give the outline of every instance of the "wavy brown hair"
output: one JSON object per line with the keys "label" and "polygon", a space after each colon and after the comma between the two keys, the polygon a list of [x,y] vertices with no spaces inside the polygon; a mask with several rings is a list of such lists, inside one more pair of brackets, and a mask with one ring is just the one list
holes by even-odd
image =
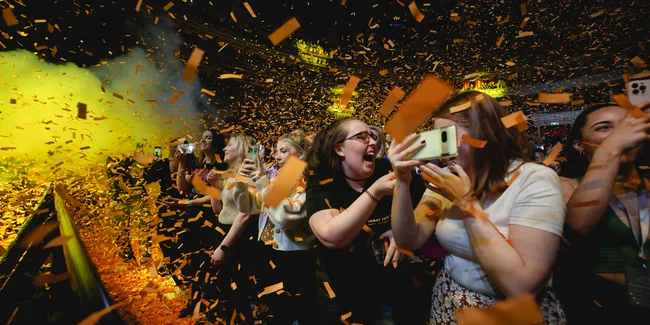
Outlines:
{"label": "wavy brown hair", "polygon": [[308,164],[304,174],[308,176],[310,172],[317,174],[328,174],[332,175],[341,172],[341,168],[342,158],[335,152],[335,145],[345,139],[347,135],[346,129],[343,126],[345,122],[358,119],[352,117],[335,120],[325,128],[318,131],[313,140],[311,146],[305,156],[305,160]]}
{"label": "wavy brown hair", "polygon": [[[457,95],[449,100],[434,114],[433,118],[442,118],[450,120],[467,129],[469,136],[476,139],[488,141],[484,148],[475,148],[470,146],[470,169],[468,173],[474,182],[473,195],[479,198],[485,195],[491,195],[503,192],[507,187],[505,180],[511,160],[519,159],[522,163],[530,161],[531,151],[531,145],[526,132],[519,132],[516,127],[506,128],[500,119],[508,114],[495,99],[486,94],[475,91],[468,91]],[[450,108],[468,103],[472,104],[469,108],[452,114]],[[482,95],[483,99],[477,100],[478,95]]]}

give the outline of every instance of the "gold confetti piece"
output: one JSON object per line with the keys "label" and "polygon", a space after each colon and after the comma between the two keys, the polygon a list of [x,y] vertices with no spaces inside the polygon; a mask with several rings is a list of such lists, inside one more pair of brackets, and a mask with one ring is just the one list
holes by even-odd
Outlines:
{"label": "gold confetti piece", "polygon": [[515,173],[514,174],[506,183],[507,186],[511,186],[512,183],[516,180],[520,173],[520,168],[517,168]]}
{"label": "gold confetti piece", "polygon": [[290,35],[297,30],[300,26],[298,20],[294,17],[285,23],[279,28],[269,35],[268,37],[272,44],[275,46],[281,42]]}
{"label": "gold confetti piece", "polygon": [[381,70],[379,73],[381,76],[384,76],[388,74],[390,72],[386,69]]}
{"label": "gold confetti piece", "polygon": [[174,3],[170,1],[168,4],[163,7],[164,11],[168,11],[170,9],[174,6]]}
{"label": "gold confetti piece", "polygon": [[230,132],[234,130],[235,128],[236,127],[232,126],[230,127],[229,127],[220,131],[219,133],[221,134]]}
{"label": "gold confetti piece", "polygon": [[184,80],[190,83],[193,83],[195,78],[196,73],[205,52],[199,48],[194,48],[187,62],[184,72]]}
{"label": "gold confetti piece", "polygon": [[237,286],[235,282],[232,282],[231,285],[232,290],[236,290],[237,288]]}
{"label": "gold confetti piece", "polygon": [[68,242],[69,240],[73,238],[73,236],[60,236],[53,239],[49,242],[43,247],[45,249],[58,246],[61,246]]}
{"label": "gold confetti piece", "polygon": [[347,106],[354,92],[354,91],[361,79],[355,76],[351,76],[349,80],[344,89],[343,94],[340,100],[339,105],[343,106]]}
{"label": "gold confetti piece", "polygon": [[551,165],[556,159],[559,155],[562,149],[563,146],[559,141],[553,148],[551,152],[547,158],[543,161],[543,164],[547,166]]}
{"label": "gold confetti piece", "polygon": [[424,16],[419,9],[416,4],[415,1],[412,1],[409,5],[408,7],[411,13],[415,20],[419,23],[424,19]]}
{"label": "gold confetti piece", "polygon": [[111,312],[116,308],[124,304],[125,303],[119,303],[111,306],[102,310],[95,312],[87,317],[77,324],[78,325],[94,325],[98,323],[103,317]]}
{"label": "gold confetti piece", "polygon": [[226,234],[224,230],[217,226],[215,229],[217,231],[222,235],[225,236]]}
{"label": "gold confetti piece", "polygon": [[526,15],[527,11],[526,3],[521,3],[520,6],[521,11],[521,15],[524,16]]}
{"label": "gold confetti piece", "polygon": [[506,101],[500,101],[499,104],[500,105],[503,107],[507,107],[512,105],[512,101],[508,100],[504,100]]}
{"label": "gold confetti piece", "polygon": [[518,38],[527,37],[530,36],[534,36],[534,32],[530,31],[525,31],[527,32],[520,31],[522,32],[519,32],[518,36],[515,37]]}
{"label": "gold confetti piece", "polygon": [[249,13],[253,18],[257,18],[257,17],[253,10],[248,2],[243,2],[244,5]]}
{"label": "gold confetti piece", "polygon": [[236,23],[237,23],[237,19],[233,12],[230,12],[230,16],[232,20]]}
{"label": "gold confetti piece", "polygon": [[416,89],[411,94],[403,105],[386,125],[385,130],[399,143],[407,136],[412,133],[422,124],[427,121],[428,117],[437,110],[442,103],[452,94],[453,88],[442,81],[430,76],[424,79]]}
{"label": "gold confetti piece", "polygon": [[[342,320],[346,320],[352,316],[352,312],[349,312],[341,316],[341,318]],[[399,0],[398,1],[399,3]]]}
{"label": "gold confetti piece", "polygon": [[455,113],[463,111],[471,107],[471,102],[469,101],[459,105],[455,106],[450,108],[450,113]]}
{"label": "gold confetti piece", "polygon": [[223,74],[218,78],[223,79],[242,79],[243,77],[243,75],[235,74]]}
{"label": "gold confetti piece", "polygon": [[80,147],[80,150],[86,150],[92,148],[89,146],[83,146],[85,147]]}
{"label": "gold confetti piece", "polygon": [[214,96],[217,95],[213,92],[204,88],[203,89],[202,87],[201,92],[206,94],[210,96]]}
{"label": "gold confetti piece", "polygon": [[606,10],[602,9],[597,12],[590,15],[591,18],[595,18],[600,16],[606,12],[604,11]]}
{"label": "gold confetti piece", "polygon": [[5,22],[8,27],[16,25],[19,23],[14,14],[11,8],[3,8],[2,11],[3,18]]}
{"label": "gold confetti piece", "polygon": [[527,325],[541,323],[544,319],[541,311],[533,295],[529,294],[525,294],[520,296],[500,301],[490,307],[478,308],[471,308],[460,310],[456,312],[456,318],[458,325],[495,325],[499,324],[518,325]]}
{"label": "gold confetti piece", "polygon": [[546,93],[542,92],[540,93],[539,94],[538,101],[539,103],[548,104],[557,104],[570,103],[571,101],[571,94],[569,93]]}
{"label": "gold confetti piece", "polygon": [[503,41],[504,41],[505,35],[502,35],[499,39],[496,44],[498,48],[499,47],[500,47]]}
{"label": "gold confetti piece", "polygon": [[374,238],[374,232],[370,227],[365,224],[364,225],[362,229],[369,235],[369,240],[373,238]]}
{"label": "gold confetti piece", "polygon": [[523,29],[527,23],[529,21],[530,17],[525,17],[519,27],[519,29]]}
{"label": "gold confetti piece", "polygon": [[384,116],[388,117],[393,110],[396,104],[404,97],[405,93],[400,87],[395,86],[389,93],[387,97],[378,112]]}
{"label": "gold confetti piece", "polygon": [[269,190],[264,198],[264,205],[267,207],[275,207],[283,200],[289,196],[297,184],[299,179],[302,177],[303,172],[307,165],[307,163],[294,156],[290,156],[290,157],[286,164],[281,170],[279,174],[274,181]]}
{"label": "gold confetti piece", "polygon": [[572,106],[584,104],[584,99],[578,99],[580,100],[575,100],[571,101],[571,104]]}
{"label": "gold confetti piece", "polygon": [[87,111],[87,105],[79,102],[77,105],[78,111],[77,118],[84,119],[86,119]]}
{"label": "gold confetti piece", "polygon": [[630,62],[637,68],[643,68],[647,66],[646,62],[638,56],[633,57],[635,58],[630,59]]}
{"label": "gold confetti piece", "polygon": [[596,205],[600,203],[600,201],[601,200],[597,199],[595,200],[594,200],[578,202],[573,203],[571,206],[576,208],[585,207]]}
{"label": "gold confetti piece", "polygon": [[137,12],[140,12],[141,7],[142,3],[143,0],[138,0],[138,2],[135,8],[136,13]]}
{"label": "gold confetti piece", "polygon": [[272,262],[274,261],[269,261],[269,263],[272,269],[275,269],[276,267],[276,265]]}
{"label": "gold confetti piece", "polygon": [[478,148],[484,148],[487,143],[487,141],[485,140],[480,140],[472,138],[466,134],[462,134],[464,135],[461,138],[461,140],[467,143],[473,147]]}
{"label": "gold confetti piece", "polygon": [[202,181],[198,175],[199,174],[195,174],[192,178],[191,182],[193,187],[200,193],[204,195],[207,195],[217,200],[221,200],[220,191],[219,189],[209,186]]}
{"label": "gold confetti piece", "polygon": [[524,123],[527,119],[523,111],[518,111],[514,113],[513,113],[501,118],[501,120],[503,124],[506,128],[508,128],[512,127],[521,123]]}

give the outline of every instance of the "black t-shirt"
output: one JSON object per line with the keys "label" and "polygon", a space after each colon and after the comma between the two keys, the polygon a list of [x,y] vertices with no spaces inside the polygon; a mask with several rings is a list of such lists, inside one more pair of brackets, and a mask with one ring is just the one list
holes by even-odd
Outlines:
{"label": "black t-shirt", "polygon": [[[353,315],[363,313],[362,309],[370,309],[382,303],[399,302],[400,296],[396,293],[402,289],[393,287],[413,285],[411,280],[396,270],[390,265],[385,268],[376,262],[372,248],[371,242],[377,239],[385,232],[391,229],[391,218],[392,196],[386,196],[381,198],[366,223],[371,232],[363,230],[357,235],[351,244],[341,249],[332,249],[318,244],[319,270],[327,277],[341,307],[341,312],[353,311]],[[321,210],[332,209],[347,209],[360,195],[367,195],[353,189],[346,181],[343,175],[332,176],[315,174],[309,177],[306,192],[306,209],[309,216]],[[390,171],[390,163],[384,159],[378,159],[373,174],[364,185],[364,190],[370,187],[376,180]],[[414,175],[411,185],[411,195],[414,208],[420,200],[425,188],[419,175]],[[333,178],[332,182],[320,182]]]}

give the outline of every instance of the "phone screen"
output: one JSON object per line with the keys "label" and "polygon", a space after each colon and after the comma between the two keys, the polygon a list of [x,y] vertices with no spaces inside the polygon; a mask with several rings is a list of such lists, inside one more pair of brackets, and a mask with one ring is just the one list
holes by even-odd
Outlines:
{"label": "phone screen", "polygon": [[257,146],[249,146],[248,151],[247,158],[254,162],[256,164],[258,164],[259,156],[259,147]]}
{"label": "phone screen", "polygon": [[158,158],[162,158],[162,154],[161,147],[157,146],[155,147],[154,148],[154,156]]}

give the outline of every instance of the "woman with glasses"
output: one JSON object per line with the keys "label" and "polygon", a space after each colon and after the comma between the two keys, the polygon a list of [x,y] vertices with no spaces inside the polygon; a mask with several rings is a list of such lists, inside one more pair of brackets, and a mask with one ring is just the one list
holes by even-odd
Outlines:
{"label": "woman with glasses", "polygon": [[[317,246],[319,275],[319,297],[322,314],[320,318],[324,324],[336,324],[341,322],[371,324],[383,319],[388,324],[414,324],[415,310],[408,309],[416,305],[408,300],[412,298],[412,279],[406,275],[398,265],[400,254],[396,249],[390,228],[391,197],[395,183],[393,175],[389,173],[389,166],[376,166],[377,140],[368,125],[354,117],[336,121],[318,132],[306,157],[309,175],[306,193],[306,207],[310,225],[319,242]],[[377,248],[377,257],[373,245]]]}

